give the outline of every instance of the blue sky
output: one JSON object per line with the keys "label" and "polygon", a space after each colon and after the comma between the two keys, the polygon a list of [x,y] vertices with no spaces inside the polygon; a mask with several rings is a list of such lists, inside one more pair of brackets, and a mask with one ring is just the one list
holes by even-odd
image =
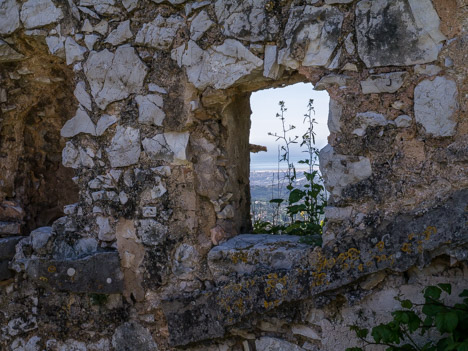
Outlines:
{"label": "blue sky", "polygon": [[[329,99],[327,91],[314,91],[312,84],[300,83],[282,88],[270,89],[259,91],[252,94],[251,99],[251,107],[252,111],[251,120],[250,143],[267,146],[268,152],[263,152],[255,154],[251,154],[251,159],[252,169],[260,169],[262,163],[267,169],[269,165],[275,165],[277,158],[277,144],[274,137],[268,135],[268,132],[275,132],[280,133],[282,130],[280,119],[275,117],[280,110],[278,103],[281,100],[285,102],[287,110],[285,114],[286,118],[286,123],[297,127],[289,134],[292,136],[296,135],[301,136],[305,133],[307,128],[303,123],[304,115],[307,111],[307,106],[309,99],[314,99],[315,114],[315,118],[318,123],[313,126],[316,133],[316,146],[320,149],[326,145],[329,132],[327,126]],[[303,157],[297,143],[291,153],[292,157],[296,161]]]}

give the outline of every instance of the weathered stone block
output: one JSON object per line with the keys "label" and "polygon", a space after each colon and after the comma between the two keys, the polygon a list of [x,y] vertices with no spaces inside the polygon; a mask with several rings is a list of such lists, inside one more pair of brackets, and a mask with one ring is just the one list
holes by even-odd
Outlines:
{"label": "weathered stone block", "polygon": [[402,66],[414,64],[419,64],[436,60],[440,49],[438,44],[445,39],[444,35],[440,32],[439,27],[440,20],[430,0],[362,0],[356,6],[356,29],[359,55],[367,67],[386,66]]}
{"label": "weathered stone block", "polygon": [[15,0],[5,0],[0,3],[0,35],[4,35],[13,33],[20,25],[19,16],[19,3]]}
{"label": "weathered stone block", "polygon": [[145,328],[135,321],[131,321],[123,324],[116,329],[114,334],[112,338],[112,345],[116,351],[126,351],[130,350],[147,351],[158,351],[158,347],[148,329]]}
{"label": "weathered stone block", "polygon": [[391,72],[393,73],[388,73],[376,75],[372,75],[367,79],[365,81],[361,81],[361,85],[363,94],[380,93],[394,93],[403,85],[404,79],[407,74],[406,72]]}
{"label": "weathered stone block", "polygon": [[0,235],[16,235],[20,234],[21,227],[20,223],[14,222],[0,222]]}

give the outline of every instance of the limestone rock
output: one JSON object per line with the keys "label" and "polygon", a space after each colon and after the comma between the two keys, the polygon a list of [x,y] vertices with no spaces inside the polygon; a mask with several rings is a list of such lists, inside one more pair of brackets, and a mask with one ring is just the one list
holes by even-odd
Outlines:
{"label": "limestone rock", "polygon": [[113,115],[108,115],[106,114],[101,116],[101,117],[98,121],[96,128],[96,135],[99,136],[103,135],[104,133],[107,129],[109,127],[118,121],[117,117]]}
{"label": "limestone rock", "polygon": [[139,110],[139,114],[138,121],[143,124],[162,126],[163,121],[165,117],[165,113],[162,109],[163,105],[163,100],[161,96],[153,94],[144,96],[140,95],[135,98],[138,105]]}
{"label": "limestone rock", "polygon": [[345,4],[353,2],[355,0],[325,0],[325,3],[328,4]]}
{"label": "limestone rock", "polygon": [[108,36],[104,42],[109,43],[115,46],[119,45],[123,43],[129,39],[132,38],[133,35],[130,29],[130,20],[129,20],[122,22],[118,25],[116,29],[111,32]]}
{"label": "limestone rock", "polygon": [[15,0],[2,0],[0,3],[0,35],[7,35],[12,33],[20,26],[19,15],[19,3]]}
{"label": "limestone rock", "polygon": [[372,175],[372,170],[369,158],[361,156],[348,156],[336,154],[331,146],[327,145],[320,151],[319,158],[320,170],[323,176],[326,188],[332,195],[340,197],[342,189],[351,184],[356,183],[369,177]]}
{"label": "limestone rock", "polygon": [[329,104],[329,108],[328,121],[327,123],[329,131],[332,133],[337,133],[341,131],[341,122],[340,122],[342,114],[342,109],[343,109],[341,105],[337,100],[330,98]]}
{"label": "limestone rock", "polygon": [[176,250],[174,257],[174,263],[172,267],[172,272],[176,275],[181,279],[186,279],[191,277],[190,273],[195,270],[199,261],[199,255],[195,247],[184,243],[179,246]]}
{"label": "limestone rock", "polygon": [[266,77],[274,79],[278,79],[282,72],[280,65],[277,64],[277,46],[275,45],[267,45],[265,46],[264,65],[264,70],[263,75]]}
{"label": "limestone rock", "polygon": [[359,136],[365,135],[367,127],[372,126],[384,126],[390,123],[393,124],[393,122],[387,120],[385,116],[379,113],[372,111],[365,112],[356,114],[356,118],[360,124],[360,128],[354,130],[353,133]]}
{"label": "limestone rock", "polygon": [[79,81],[76,86],[74,92],[75,97],[76,97],[79,103],[89,111],[91,111],[92,107],[92,103],[90,95],[87,93],[85,84],[83,81]]}
{"label": "limestone rock", "polygon": [[352,207],[336,207],[328,206],[324,208],[325,214],[325,216],[329,222],[341,222],[347,219],[350,219],[352,212]]}
{"label": "limestone rock", "polygon": [[307,264],[307,258],[310,252],[311,246],[299,243],[301,237],[285,235],[252,234],[241,234],[213,248],[208,255],[208,265],[216,281],[234,274],[241,276],[248,275],[267,268],[271,270],[280,269],[291,269],[298,266]]}
{"label": "limestone rock", "polygon": [[138,93],[142,87],[147,72],[147,68],[136,54],[132,47],[122,46],[116,50],[115,55],[106,49],[99,52],[92,51],[84,65],[84,71],[89,82],[92,96],[94,97],[96,103],[101,109],[105,109],[109,103],[127,98],[132,93]]}
{"label": "limestone rock", "polygon": [[223,44],[203,50],[193,41],[189,41],[187,49],[183,47],[173,50],[172,54],[173,58],[177,59],[179,66],[185,66],[186,68],[189,81],[195,85],[198,89],[204,89],[209,86],[218,89],[225,89],[232,85],[243,77],[262,66],[263,61],[254,55],[238,41],[231,39],[226,39]]}
{"label": "limestone rock", "polygon": [[400,115],[395,119],[395,123],[397,127],[402,128],[406,128],[411,126],[411,124],[412,120],[410,116],[406,115]]}
{"label": "limestone rock", "polygon": [[[169,0],[167,1],[173,5],[176,5],[181,4],[187,1],[188,0]],[[165,1],[166,0],[151,0],[154,2],[158,4],[159,4]]]}
{"label": "limestone rock", "polygon": [[393,93],[397,91],[403,84],[405,77],[408,74],[405,72],[394,72],[390,73],[387,73],[375,75],[371,75],[369,78],[364,81],[361,81],[361,86],[363,94],[380,93]]}
{"label": "limestone rock", "polygon": [[169,132],[162,134],[158,134],[151,139],[147,138],[143,140],[142,144],[145,151],[151,158],[167,160],[175,163],[186,160],[186,149],[189,138],[189,133],[187,132],[182,133],[174,132]]}
{"label": "limestone rock", "polygon": [[315,84],[314,89],[320,91],[325,90],[331,86],[337,86],[341,88],[346,86],[351,79],[349,76],[340,74],[329,74],[319,79],[321,80]]}
{"label": "limestone rock", "polygon": [[4,41],[0,39],[0,63],[11,62],[13,62],[21,60],[25,57],[23,55],[12,48]]}
{"label": "limestone rock", "polygon": [[94,7],[95,11],[100,14],[103,15],[111,15],[118,12],[118,8],[114,6],[115,4],[115,0],[80,0],[80,6],[83,6]]}
{"label": "limestone rock", "polygon": [[30,234],[30,238],[33,250],[37,253],[41,254],[42,249],[46,246],[49,240],[53,235],[53,228],[51,227],[43,227],[33,230]]}
{"label": "limestone rock", "polygon": [[298,346],[287,341],[282,339],[264,336],[255,341],[255,345],[257,350],[266,351],[286,351],[284,350],[293,351],[304,351],[304,349]]}
{"label": "limestone rock", "polygon": [[416,122],[422,124],[426,133],[430,134],[436,137],[450,136],[455,134],[455,129],[457,124],[456,119],[456,112],[458,108],[457,99],[458,92],[456,83],[444,77],[437,77],[433,80],[424,80],[416,86],[414,93],[414,109]]}
{"label": "limestone rock", "polygon": [[65,47],[66,61],[67,65],[69,65],[77,61],[80,61],[84,59],[84,53],[87,51],[85,47],[83,47],[76,43],[76,42],[73,38],[69,37],[68,36],[65,42]]}
{"label": "limestone rock", "polygon": [[134,9],[135,9],[138,4],[138,0],[122,0],[122,3],[125,8],[128,12],[130,12]]}
{"label": "limestone rock", "polygon": [[94,34],[88,34],[90,35],[85,35],[84,41],[86,46],[89,50],[93,50],[94,46],[94,45],[99,38],[99,36]]}
{"label": "limestone rock", "polygon": [[161,245],[164,241],[167,235],[168,231],[167,227],[153,219],[145,219],[139,221],[138,235],[143,244],[149,246],[154,246]]}
{"label": "limestone rock", "polygon": [[130,321],[123,324],[116,329],[114,334],[112,338],[112,345],[116,351],[126,351],[130,350],[147,351],[158,351],[158,347],[149,331],[138,323],[134,321]]}
{"label": "limestone rock", "polygon": [[96,135],[96,128],[94,124],[91,120],[87,113],[83,108],[79,107],[74,117],[66,122],[64,126],[62,127],[61,132],[61,136],[68,138],[72,137],[81,133]]}
{"label": "limestone rock", "polygon": [[64,58],[65,58],[65,52],[64,39],[63,37],[53,36],[47,36],[46,38],[46,42],[48,46],[49,50],[50,53],[59,57]]}
{"label": "limestone rock", "polygon": [[113,231],[109,221],[109,218],[100,216],[99,215],[96,219],[96,224],[98,225],[99,229],[98,236],[99,240],[106,241],[111,241],[115,239],[115,234]]}
{"label": "limestone rock", "polygon": [[240,40],[257,41],[272,40],[279,29],[279,22],[277,17],[272,13],[265,11],[269,0],[248,0],[244,1],[232,0],[217,0],[214,5],[216,17],[218,18],[218,22],[222,27],[223,34],[228,37],[232,37]]}
{"label": "limestone rock", "polygon": [[61,10],[55,6],[51,0],[28,0],[22,5],[21,14],[21,20],[26,29],[31,29],[36,28],[50,24],[58,21],[63,18],[63,14]]}
{"label": "limestone rock", "polygon": [[290,12],[290,16],[286,25],[285,33],[290,33],[291,37],[285,39],[287,47],[281,50],[279,56],[279,63],[291,68],[296,69],[300,63],[304,66],[325,66],[332,62],[332,55],[337,45],[344,16],[336,7],[331,7],[326,5],[321,7],[309,6],[297,6],[292,8]]}
{"label": "limestone rock", "polygon": [[206,11],[202,11],[192,20],[190,28],[191,36],[190,38],[195,41],[202,37],[205,32],[214,25],[214,23],[209,17]]}
{"label": "limestone rock", "polygon": [[159,15],[150,23],[145,23],[136,36],[135,41],[136,44],[144,45],[160,49],[170,49],[177,32],[184,24],[183,18],[179,16],[175,15],[165,18]]}
{"label": "limestone rock", "polygon": [[439,27],[440,20],[430,0],[362,0],[357,4],[356,13],[356,29],[359,55],[367,67],[386,66],[400,66],[425,63],[436,60],[439,52],[439,43],[445,39],[444,35],[440,32]]}
{"label": "limestone rock", "polygon": [[129,127],[117,126],[115,135],[112,139],[110,146],[106,150],[112,167],[125,167],[137,163],[139,159],[141,150],[140,141],[140,130]]}

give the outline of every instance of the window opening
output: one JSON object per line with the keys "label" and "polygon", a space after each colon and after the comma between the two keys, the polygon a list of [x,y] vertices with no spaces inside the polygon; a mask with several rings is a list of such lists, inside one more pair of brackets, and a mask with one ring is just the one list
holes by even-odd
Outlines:
{"label": "window opening", "polygon": [[251,147],[250,170],[251,214],[254,232],[259,233],[309,235],[321,233],[324,218],[322,209],[326,203],[326,196],[318,165],[318,155],[314,152],[310,156],[307,144],[308,128],[313,127],[312,148],[319,151],[326,145],[329,132],[327,125],[329,98],[327,91],[314,91],[311,83],[299,83],[287,87],[258,91],[251,95],[251,118],[250,141]]}

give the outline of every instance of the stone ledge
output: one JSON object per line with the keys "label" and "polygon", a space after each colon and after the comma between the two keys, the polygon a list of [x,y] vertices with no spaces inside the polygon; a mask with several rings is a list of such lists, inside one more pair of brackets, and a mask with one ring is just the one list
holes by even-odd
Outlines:
{"label": "stone ledge", "polygon": [[48,288],[77,293],[97,293],[108,294],[119,293],[123,291],[123,275],[120,269],[120,262],[118,252],[98,252],[80,259],[56,260],[50,260],[42,258],[33,258],[16,262],[22,264],[23,262],[25,271],[29,278]]}
{"label": "stone ledge", "polygon": [[[213,338],[224,337],[227,328],[234,325],[253,313],[264,313],[288,302],[297,301],[312,297],[324,292],[340,288],[370,274],[387,269],[402,272],[416,265],[423,266],[430,263],[432,259],[443,254],[456,255],[467,251],[459,249],[468,244],[468,189],[455,192],[446,202],[424,212],[397,215],[386,227],[376,229],[371,233],[363,233],[320,248],[315,248],[304,265],[283,269],[271,269],[269,273],[255,272],[222,282],[214,289],[177,297],[162,302],[162,307],[167,319],[171,346],[181,346]],[[242,238],[233,238],[233,243],[225,243],[223,247],[238,247],[241,253],[247,253],[252,247],[252,242],[247,241],[243,249],[239,242]],[[216,248],[213,255],[217,258],[224,248]],[[222,269],[231,267],[235,270],[239,267],[229,262]],[[467,259],[461,256],[457,259]]]}

